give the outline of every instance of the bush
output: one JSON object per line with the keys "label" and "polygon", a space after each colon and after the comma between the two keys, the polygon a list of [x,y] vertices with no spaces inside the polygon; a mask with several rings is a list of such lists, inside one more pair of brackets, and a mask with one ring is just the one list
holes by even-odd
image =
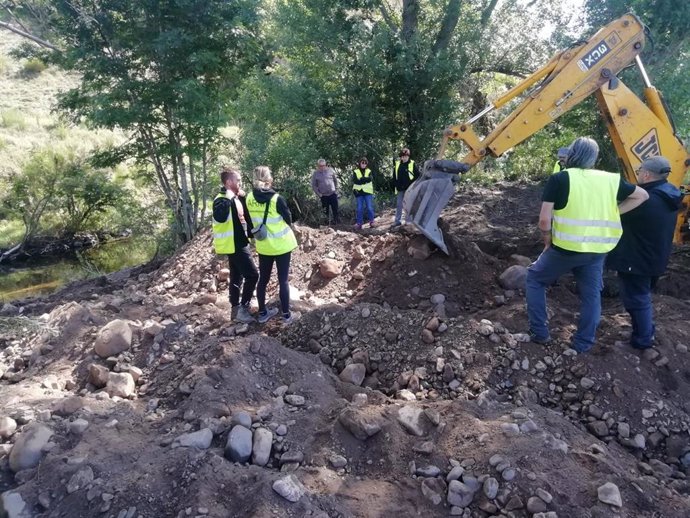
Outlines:
{"label": "bush", "polygon": [[22,130],[26,129],[27,124],[25,119],[22,113],[17,110],[11,109],[0,113],[0,126],[7,128],[14,128]]}
{"label": "bush", "polygon": [[39,74],[46,70],[47,66],[44,62],[37,58],[32,58],[27,60],[24,64],[23,69],[24,74],[34,76]]}

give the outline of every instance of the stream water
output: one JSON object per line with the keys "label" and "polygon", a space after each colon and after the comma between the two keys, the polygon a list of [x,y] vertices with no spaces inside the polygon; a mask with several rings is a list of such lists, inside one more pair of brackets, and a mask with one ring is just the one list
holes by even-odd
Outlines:
{"label": "stream water", "polygon": [[97,247],[86,250],[72,257],[65,257],[52,261],[46,258],[25,264],[20,263],[10,266],[0,265],[0,303],[31,296],[51,293],[70,282],[113,272],[125,268],[142,264],[151,259],[157,247],[154,240],[141,237],[131,237],[111,241]]}

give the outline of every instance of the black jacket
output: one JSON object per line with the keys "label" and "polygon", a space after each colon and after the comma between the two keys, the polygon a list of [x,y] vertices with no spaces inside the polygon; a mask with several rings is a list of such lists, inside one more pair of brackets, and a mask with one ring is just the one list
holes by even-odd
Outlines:
{"label": "black jacket", "polygon": [[[277,201],[277,211],[288,225],[292,225],[292,216],[286,201],[283,197],[279,195]],[[258,203],[268,203],[276,192],[272,189],[260,189],[254,188],[252,192]]]}
{"label": "black jacket", "polygon": [[639,185],[649,193],[648,200],[628,213],[621,215],[623,234],[615,249],[610,252],[607,258],[607,267],[620,272],[654,277],[664,273],[671,253],[673,236],[678,212],[681,206],[682,194],[676,187],[664,180]]}
{"label": "black jacket", "polygon": [[[234,235],[235,249],[238,250],[247,246],[249,242],[247,236],[252,228],[252,223],[246,205],[246,201],[244,197],[238,196],[244,211],[246,226],[243,226],[240,220],[235,203],[232,203],[230,199],[223,197],[216,198],[213,203],[213,217],[215,221],[222,222],[226,222],[230,211],[232,212]],[[226,189],[222,186],[219,193],[225,195]]]}
{"label": "black jacket", "polygon": [[413,177],[412,181],[409,177],[409,175],[411,160],[404,164],[399,158],[395,162],[401,162],[396,176],[395,165],[394,163],[393,173],[394,187],[400,192],[405,191],[411,184],[415,180],[419,177],[420,172],[416,161],[412,169]]}

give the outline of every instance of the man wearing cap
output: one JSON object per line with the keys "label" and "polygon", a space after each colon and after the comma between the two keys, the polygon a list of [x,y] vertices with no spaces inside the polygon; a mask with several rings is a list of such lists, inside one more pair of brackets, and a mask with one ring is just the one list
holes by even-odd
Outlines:
{"label": "man wearing cap", "polygon": [[553,169],[553,173],[557,173],[565,169],[565,163],[570,149],[567,147],[558,148],[557,159]]}
{"label": "man wearing cap", "polygon": [[623,234],[615,249],[610,252],[607,259],[607,267],[618,272],[621,299],[632,320],[632,332],[630,343],[633,348],[645,349],[653,346],[655,329],[651,296],[651,292],[660,276],[666,269],[671,251],[678,210],[681,206],[682,195],[679,189],[667,181],[671,169],[669,161],[663,157],[652,157],[643,161],[635,172],[638,185],[649,193],[649,199],[640,206],[621,216]]}
{"label": "man wearing cap", "polygon": [[[414,160],[410,160],[410,149],[404,148],[400,151],[399,158],[394,164],[393,178],[397,200],[395,220],[393,228],[400,226],[402,217],[404,196],[406,191],[415,179],[419,178],[419,170]],[[407,224],[407,213],[405,216]]]}
{"label": "man wearing cap", "polygon": [[332,168],[328,167],[325,159],[322,158],[317,161],[317,169],[313,171],[311,181],[311,186],[314,192],[320,199],[325,216],[327,226],[329,222],[329,207],[332,217],[332,223],[335,225],[339,224],[338,203],[337,188],[338,190],[338,181],[335,173]]}

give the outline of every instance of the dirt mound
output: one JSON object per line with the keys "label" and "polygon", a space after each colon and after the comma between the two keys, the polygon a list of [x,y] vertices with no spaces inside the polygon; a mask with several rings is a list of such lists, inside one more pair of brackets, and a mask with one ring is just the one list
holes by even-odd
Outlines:
{"label": "dirt mound", "polygon": [[[690,505],[690,374],[687,325],[688,254],[678,250],[656,302],[658,347],[641,355],[623,344],[630,327],[619,301],[606,298],[599,342],[591,355],[575,355],[568,347],[578,303],[572,278],[564,278],[548,294],[555,342],[546,347],[527,342],[525,307],[520,288],[504,289],[497,280],[508,267],[524,263],[539,252],[539,237],[533,229],[540,191],[535,187],[499,186],[493,189],[465,188],[444,216],[452,257],[441,255],[409,228],[390,233],[380,227],[357,234],[345,230],[298,228],[300,247],[293,253],[292,300],[302,316],[291,326],[232,323],[227,298],[227,262],[212,255],[210,233],[203,233],[158,268],[152,265],[76,284],[50,297],[20,301],[0,319],[0,474],[1,505],[10,516],[214,517],[283,516],[322,518],[401,516],[626,517],[684,518]],[[96,340],[113,350],[111,358],[95,354]],[[269,296],[276,299],[275,284],[269,285]]]}

